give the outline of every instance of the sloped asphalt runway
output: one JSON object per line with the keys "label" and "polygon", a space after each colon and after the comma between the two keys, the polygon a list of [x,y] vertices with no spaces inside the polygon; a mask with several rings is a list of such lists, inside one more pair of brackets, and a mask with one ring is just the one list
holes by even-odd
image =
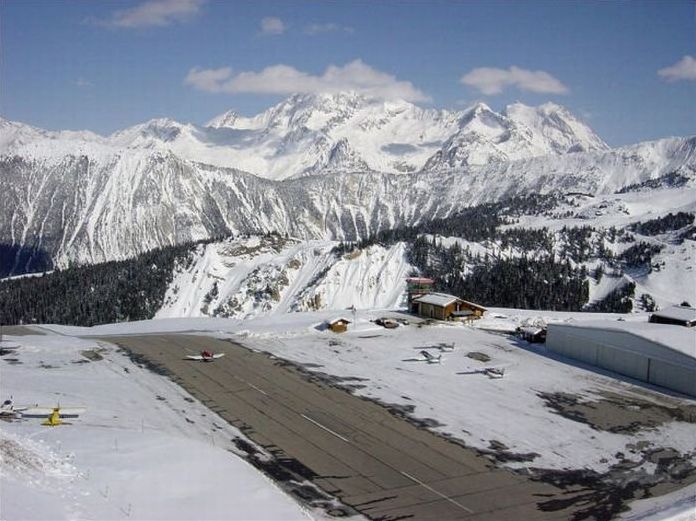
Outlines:
{"label": "sloped asphalt runway", "polygon": [[[297,460],[313,472],[313,483],[373,520],[511,520],[568,519],[572,517],[572,509],[541,511],[537,505],[554,499],[568,499],[572,494],[512,472],[494,467],[488,459],[475,452],[422,429],[390,413],[387,408],[316,380],[266,354],[252,351],[229,341],[183,334],[106,337],[101,340],[116,344],[166,370],[176,382],[228,422],[243,430],[254,441],[272,451]],[[211,363],[186,361],[184,355],[199,353],[204,348],[227,355]]]}

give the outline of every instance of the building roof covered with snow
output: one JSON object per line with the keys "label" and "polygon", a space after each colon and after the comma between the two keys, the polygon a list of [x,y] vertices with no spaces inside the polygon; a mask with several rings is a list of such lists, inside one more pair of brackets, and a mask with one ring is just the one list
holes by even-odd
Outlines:
{"label": "building roof covered with snow", "polygon": [[696,361],[696,331],[677,326],[659,325],[647,322],[600,320],[590,320],[564,323],[563,326],[610,331],[619,331],[633,336],[642,338],[663,346],[668,349],[688,356]]}
{"label": "building roof covered with snow", "polygon": [[547,346],[551,351],[640,380],[684,393],[696,397],[696,330],[676,325],[665,325],[646,322],[599,320],[584,321],[549,324]]}
{"label": "building roof covered with snow", "polygon": [[650,318],[650,322],[659,323],[666,323],[678,325],[683,325],[688,327],[692,327],[696,326],[696,308],[685,306],[673,306],[663,310],[657,311],[652,314]]}
{"label": "building roof covered with snow", "polygon": [[441,293],[429,293],[413,299],[415,303],[416,302],[427,304],[431,304],[437,306],[444,307],[449,305],[461,299],[455,296],[447,294]]}

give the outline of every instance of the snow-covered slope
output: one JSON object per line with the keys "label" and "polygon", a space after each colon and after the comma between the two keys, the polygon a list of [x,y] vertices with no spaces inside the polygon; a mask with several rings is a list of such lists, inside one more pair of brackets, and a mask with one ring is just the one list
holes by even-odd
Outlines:
{"label": "snow-covered slope", "polygon": [[69,154],[57,162],[40,157],[0,156],[0,189],[4,195],[4,204],[0,208],[0,242],[22,249],[43,250],[62,267],[72,261],[91,262],[124,258],[155,247],[240,232],[276,232],[303,239],[352,239],[366,236],[378,230],[445,216],[463,207],[520,194],[576,191],[606,196],[625,186],[676,172],[690,180],[673,193],[692,196],[696,173],[696,138],[673,138],[602,152],[585,152],[556,156],[546,156],[458,169],[395,175],[382,173],[341,172],[273,182],[235,169],[225,169],[184,160],[169,151],[135,150],[108,158]]}
{"label": "snow-covered slope", "polygon": [[243,237],[199,246],[190,265],[179,267],[165,297],[165,303],[156,318],[211,316],[243,318],[292,311],[357,308],[394,308],[402,304],[405,288],[405,280],[412,268],[405,259],[404,244],[398,244],[388,248],[376,245],[341,256],[331,250],[337,243],[329,241],[299,241],[272,235]]}
{"label": "snow-covered slope", "polygon": [[[185,316],[210,316],[243,318],[299,311],[328,309],[347,313],[346,308],[368,309],[404,307],[405,278],[417,269],[407,261],[407,245],[399,242],[387,247],[376,245],[342,254],[338,253],[336,241],[291,239],[272,234],[264,236],[241,236],[197,247],[192,262],[177,268],[158,318]],[[548,229],[554,249],[530,250],[491,239],[475,242],[453,237],[425,234],[426,241],[448,247],[456,243],[472,255],[495,258],[510,258],[554,254],[558,256],[569,255],[572,262],[585,266],[589,285],[589,305],[600,301],[613,291],[629,284],[635,284],[635,309],[642,308],[641,296],[645,294],[659,307],[696,299],[696,241],[680,238],[686,229],[671,230],[654,235],[642,235],[631,226],[674,212],[696,213],[696,187],[663,188],[602,196],[571,195],[560,198],[552,210],[523,216],[503,228]],[[618,258],[624,251],[642,242],[662,248],[648,263],[629,266],[623,271],[607,259]],[[564,228],[577,229],[592,224],[585,245],[578,249],[577,239],[564,233]],[[460,266],[462,273],[471,273],[476,261]],[[582,249],[582,256],[567,252]],[[603,276],[595,276],[599,267]]]}
{"label": "snow-covered slope", "polygon": [[[209,128],[247,131],[254,135],[257,146],[269,147],[275,152],[265,170],[273,178],[316,172],[320,170],[354,168],[355,160],[340,165],[325,160],[340,142],[350,148],[358,162],[373,170],[393,173],[415,171],[421,169],[428,158],[453,140],[472,157],[486,157],[501,153],[511,159],[542,155],[607,149],[606,144],[590,129],[562,107],[550,104],[535,108],[518,104],[507,108],[499,115],[482,103],[462,112],[439,111],[423,109],[404,101],[385,101],[372,99],[353,93],[341,93],[330,95],[296,95],[252,118],[243,118],[230,110],[207,123]],[[257,174],[260,165],[249,163],[235,165]],[[462,161],[458,166],[483,163]]]}

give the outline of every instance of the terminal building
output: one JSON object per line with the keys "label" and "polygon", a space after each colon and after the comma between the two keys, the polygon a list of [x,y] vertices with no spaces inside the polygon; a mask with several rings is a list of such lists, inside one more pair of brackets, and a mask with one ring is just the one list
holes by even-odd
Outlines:
{"label": "terminal building", "polygon": [[645,382],[691,396],[696,397],[696,329],[682,326],[643,322],[597,320],[549,324],[546,343],[548,349],[559,354]]}

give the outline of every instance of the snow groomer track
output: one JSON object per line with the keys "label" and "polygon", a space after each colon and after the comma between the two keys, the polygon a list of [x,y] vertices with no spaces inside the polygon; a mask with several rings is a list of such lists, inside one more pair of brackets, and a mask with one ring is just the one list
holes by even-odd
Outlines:
{"label": "snow groomer track", "polygon": [[[254,352],[228,341],[190,335],[146,335],[102,338],[142,357],[160,369],[228,422],[240,428],[253,440],[276,454],[280,452],[311,470],[310,479],[314,484],[370,518],[382,520],[413,519],[423,520],[468,519],[472,520],[517,519],[569,519],[573,513],[571,509],[545,511],[538,506],[561,498],[561,490],[512,472],[494,468],[489,460],[473,451],[444,439],[399,418],[377,403],[355,397],[345,391],[311,379],[294,368],[263,353]],[[227,354],[213,363],[201,363],[184,360],[186,354],[197,353],[204,349]]]}

